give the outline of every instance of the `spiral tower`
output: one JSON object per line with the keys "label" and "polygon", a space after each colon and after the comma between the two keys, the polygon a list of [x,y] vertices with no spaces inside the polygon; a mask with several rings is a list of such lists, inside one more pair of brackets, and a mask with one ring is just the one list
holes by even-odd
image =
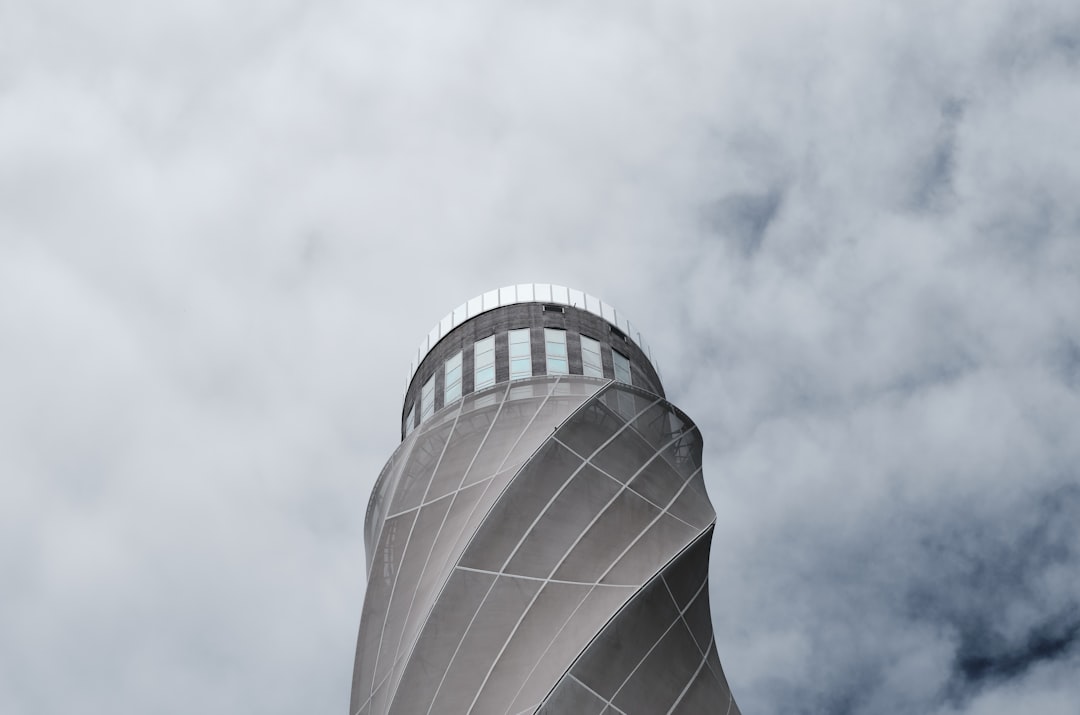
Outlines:
{"label": "spiral tower", "polygon": [[738,713],[717,654],[709,611],[708,563],[715,516],[701,478],[701,435],[691,420],[667,400],[644,339],[612,307],[584,293],[549,284],[524,284],[489,292],[461,305],[431,330],[410,369],[402,416],[402,441],[378,477],[366,514],[367,589],[361,619],[350,704],[351,715],[488,714],[632,715]]}

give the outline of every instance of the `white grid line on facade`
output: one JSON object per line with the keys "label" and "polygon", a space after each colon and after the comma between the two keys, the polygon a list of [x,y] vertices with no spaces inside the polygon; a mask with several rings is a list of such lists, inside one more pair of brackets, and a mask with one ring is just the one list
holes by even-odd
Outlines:
{"label": "white grid line on facade", "polygon": [[[717,673],[711,662],[707,663],[710,673],[720,687],[726,689],[723,678]],[[685,613],[684,611],[683,621],[700,653],[701,650],[700,643],[685,618]],[[678,609],[678,604],[674,597],[670,587],[665,579],[665,584],[672,599]],[[703,655],[708,655],[710,648],[708,647],[704,650]],[[711,636],[710,643],[715,644],[715,636]],[[694,601],[692,598],[689,604],[688,602],[687,611]]]}
{"label": "white grid line on facade", "polygon": [[[491,430],[498,418],[501,413],[502,408],[506,401],[506,398],[509,392],[509,384],[503,391],[502,399],[496,404],[500,405],[496,411],[496,414],[488,428],[484,438],[479,446],[478,446],[476,454],[474,454],[473,459],[470,463],[469,467],[465,471],[466,475],[474,462],[477,454],[479,453],[487,439],[488,435],[490,435]],[[374,694],[384,683],[392,677],[395,671],[398,664],[404,656],[403,655],[397,655],[397,656],[391,666],[390,669],[381,681],[379,681],[379,685],[374,687],[372,692],[365,703],[364,707],[373,700]],[[486,481],[488,484],[485,488],[481,495],[481,498],[486,491],[488,486],[490,486],[490,482],[497,474],[487,480],[482,480],[478,481],[473,484],[468,485],[469,487],[483,483]],[[428,434],[436,425],[429,425],[422,434]],[[459,492],[468,487],[460,488],[454,492],[455,495]],[[434,478],[434,475],[437,470],[438,463],[432,473],[432,478]],[[415,435],[417,440],[419,440],[421,433],[417,432]],[[410,612],[406,614],[406,623],[411,612],[411,604],[410,606]],[[387,607],[387,615],[388,617],[390,603],[388,600]],[[377,676],[377,672],[373,671],[373,681]],[[458,418],[462,414],[459,407]],[[403,550],[402,559],[402,564],[404,560],[404,552]],[[413,597],[415,597],[416,590],[414,587]],[[399,639],[398,650],[400,650],[400,637]],[[407,510],[401,513],[407,513],[412,510]],[[381,642],[382,634],[380,637],[380,650],[381,648]],[[464,474],[461,481],[464,482]],[[452,438],[453,429],[452,427],[451,434]],[[384,618],[384,629],[385,627],[385,616]],[[471,414],[472,410],[468,413],[463,414]],[[392,600],[392,592],[391,594],[390,600]],[[448,444],[450,438],[448,436]],[[464,400],[461,404],[464,405]],[[456,422],[457,417],[455,419],[455,426]],[[445,515],[444,517],[444,524],[445,522]],[[386,520],[384,519],[384,525]],[[449,512],[448,508],[447,515]],[[453,506],[451,503],[451,508]],[[415,641],[413,645],[415,646]],[[390,704],[392,705],[392,700]],[[400,563],[399,568],[400,570]],[[445,444],[444,447],[445,450]],[[441,456],[440,459],[441,462]],[[415,519],[414,522],[415,525]],[[430,551],[429,554],[430,557]],[[404,629],[404,623],[403,626]]]}
{"label": "white grid line on facade", "polygon": [[[581,582],[565,581],[551,578],[545,579],[541,579],[537,577],[524,577],[513,574],[499,573],[492,571],[487,571],[480,569],[473,569],[465,567],[457,567],[466,570],[470,570],[496,576],[501,575],[508,576],[514,578],[525,578],[531,580],[559,583],[565,583],[575,585],[588,585],[592,587],[585,595],[585,596],[576,606],[565,623],[563,623],[556,635],[548,645],[541,657],[534,665],[520,687],[514,695],[515,700],[521,692],[524,687],[539,665],[543,658],[550,650],[558,636],[569,624],[573,617],[581,607],[584,602],[592,592],[598,585],[627,588],[634,588],[631,586],[616,584],[605,584]],[[476,510],[484,500],[483,499],[494,480],[494,477],[500,475],[501,471],[523,438],[528,429],[533,425],[546,404],[548,399],[553,395],[558,379],[556,379],[547,393],[543,402],[540,406],[533,414],[525,428],[519,433],[514,443],[506,453],[500,465],[500,471],[494,475],[469,485],[469,487],[478,485],[482,483],[486,482],[483,493],[478,501],[473,505],[473,509],[469,517],[464,524],[458,535],[459,540],[461,535],[468,527],[468,524]],[[471,471],[476,459],[485,446],[496,421],[499,417],[506,401],[506,394],[504,394],[502,403],[500,403],[499,412],[496,417],[488,427],[488,430],[481,443],[478,447],[469,466],[465,471],[462,481],[462,484],[469,471]],[[641,538],[664,513],[668,513],[667,508],[663,508],[660,514],[650,522],[635,539],[612,563],[601,578],[609,573],[630,548]],[[473,702],[473,706],[478,701],[479,696],[487,682],[493,669],[497,664],[507,645],[520,626],[521,618],[515,626],[514,630],[507,642],[503,644],[503,649],[501,649],[487,675],[477,691]],[[659,402],[659,399],[647,407],[634,415],[629,422],[620,427],[616,433],[602,444],[593,454],[595,454],[606,447],[622,430],[629,426],[637,432],[632,426],[631,422],[639,417],[647,410]],[[612,479],[620,484],[621,489],[628,489],[637,496],[641,498],[656,508],[660,509],[659,505],[643,496],[635,490],[629,487],[629,479],[626,484],[616,481],[612,476],[592,465],[600,471],[607,477]],[[455,650],[450,660],[451,665],[459,653],[461,645],[470,631],[479,610],[479,608],[466,628],[461,641],[459,641],[458,646]],[[551,575],[553,576],[556,571],[565,561],[569,554],[592,525],[597,520],[594,518],[581,534],[564,557],[556,566]],[[686,430],[665,445],[661,450],[656,453],[646,461],[646,465],[651,463],[657,456],[661,454],[663,450],[669,447],[680,439],[688,434],[690,430]],[[414,508],[417,511],[428,504],[439,501],[447,496],[455,496],[466,487],[460,487],[453,492],[425,502]],[[432,473],[432,477],[429,481],[425,493],[425,498],[432,487],[434,475],[438,470],[438,466],[444,456],[447,445],[443,444],[443,449],[435,468]],[[668,509],[671,505],[675,501],[694,477],[701,471],[699,467],[690,478],[686,480],[673,499],[669,502]],[[393,676],[397,667],[392,667],[390,672],[380,681],[378,687],[373,689],[373,694],[380,691],[385,682]],[[597,397],[595,392],[591,395],[586,396],[582,403],[575,410],[571,412],[571,416],[578,411],[587,405]],[[415,647],[415,638],[412,647],[407,653],[402,653],[394,661],[395,665],[401,661],[401,659],[409,655]],[[450,665],[448,665],[446,671],[444,671],[442,680],[440,682],[439,690],[436,691],[435,697],[437,697],[438,693],[442,686],[448,673]],[[481,609],[488,598],[494,585],[494,581],[481,603]],[[694,529],[699,529],[672,514],[669,515],[681,522]],[[536,597],[534,596],[533,600],[522,614],[522,619],[527,614],[535,601]],[[560,444],[577,457],[582,458],[576,452],[568,447],[560,441]],[[394,516],[398,516],[414,509],[409,509],[387,517],[384,521],[388,520]],[[436,534],[440,534],[445,523],[447,515],[444,515],[443,525],[440,525],[440,530]],[[456,424],[461,417],[460,413],[455,416],[455,426],[452,430],[456,428]],[[604,513],[610,506],[611,502],[604,506],[600,513]],[[411,615],[412,605],[410,605],[410,610],[406,615],[406,619],[405,623],[407,624],[409,615]],[[511,559],[520,547],[521,542],[517,545],[514,552],[511,553]],[[366,708],[372,698],[369,697],[368,702],[365,702],[361,709]],[[428,560],[425,564],[425,570],[426,570],[432,551],[429,551]],[[404,638],[405,625],[403,623],[401,638]],[[529,712],[540,705],[538,705],[521,712]],[[512,706],[513,699],[507,707],[507,714]],[[638,470],[630,479],[632,480],[642,470]],[[429,708],[429,712],[433,706],[435,698],[433,698]],[[559,424],[565,424],[568,420],[570,415]],[[532,524],[526,533],[526,537],[532,530]],[[576,475],[583,466],[582,464],[574,473]],[[408,541],[405,548],[407,553],[408,547]],[[404,554],[401,561],[404,562]],[[384,620],[384,632],[386,626]],[[399,649],[400,647],[400,638],[399,640]],[[413,529],[416,527],[414,523]],[[414,591],[414,599],[415,597],[415,589]],[[536,455],[534,450],[533,455]],[[545,506],[545,511],[548,509]],[[683,620],[685,625],[685,618]],[[434,600],[437,601],[438,597]],[[540,702],[541,706],[543,701]],[[665,581],[665,587],[667,586]]]}
{"label": "white grid line on facade", "polygon": [[[671,623],[657,639],[626,677],[622,683],[612,696],[610,700],[606,700],[606,704],[614,708],[613,701],[640,668],[663,639],[683,618],[683,612],[676,607],[676,610],[680,612]],[[708,583],[707,578],[691,598],[689,602],[691,603]]]}
{"label": "white grid line on facade", "polygon": [[[624,484],[607,472],[591,462],[587,458],[583,457],[563,442],[556,438],[551,439],[564,447],[578,458],[583,460],[599,473],[617,483],[622,487],[629,491],[656,508],[665,511],[664,507],[650,499],[636,490],[630,485],[629,481]],[[689,523],[673,514],[668,515],[694,530],[701,528]],[[650,463],[655,460],[655,455],[648,460],[646,464]],[[693,475],[686,480],[692,479]]]}
{"label": "white grid line on facade", "polygon": [[[402,457],[400,465],[402,471],[411,453],[412,449],[415,445],[416,439],[410,443],[408,437],[401,445],[409,444],[409,449]],[[389,517],[383,516],[378,531],[372,535],[377,547],[381,538],[383,529]],[[373,557],[367,569],[367,577],[369,583],[375,565],[379,559]],[[379,480],[383,479],[383,474],[394,469],[390,468],[380,475],[373,490],[373,497],[374,491],[380,488]],[[388,490],[387,495],[387,500],[385,506],[387,510],[390,508],[390,498],[392,495]],[[396,481],[400,477],[400,472],[392,478]],[[369,511],[373,503],[369,499]],[[372,553],[377,556],[377,550]],[[417,439],[420,435],[414,435]]]}
{"label": "white grid line on facade", "polygon": [[[453,663],[477,616],[483,608],[484,604],[498,581],[497,576],[492,582],[461,636],[453,654],[448,663]],[[433,695],[426,714],[430,715],[433,706],[449,672],[449,665],[445,670]]]}
{"label": "white grid line on facade", "polygon": [[[689,601],[690,604],[692,604],[694,599],[700,593],[702,588],[706,585],[707,585],[708,581],[706,578],[705,580],[701,587],[699,587],[697,592],[695,594]],[[530,670],[529,676],[526,677],[525,681],[527,684],[528,678],[528,677],[532,675],[533,672],[535,672],[535,668],[538,666],[540,661],[538,661],[536,665],[535,664],[532,670]],[[680,617],[683,617],[683,613],[681,609],[679,608],[677,602],[676,605],[676,610],[680,612]],[[515,699],[520,693],[521,689],[523,689],[524,685],[524,683],[519,689],[517,693],[515,693]],[[605,699],[605,702],[613,708],[616,709],[618,708]],[[561,632],[569,622],[569,618],[566,623],[564,623],[562,629],[561,627],[559,632]],[[548,647],[549,648],[545,649],[544,654],[542,654],[541,659],[542,660],[543,655],[546,655],[548,649],[549,651],[551,643]],[[641,592],[640,588],[639,591],[632,596],[630,600],[639,593]],[[620,608],[619,610],[626,606],[625,602]],[[663,568],[660,573],[660,574],[662,578],[662,574]],[[674,559],[668,564],[669,566],[674,560]],[[574,616],[572,612],[571,617]],[[543,703],[543,701],[541,701],[541,706]],[[663,636],[664,635],[661,635],[661,640]],[[567,674],[570,674],[568,670]],[[605,572],[605,576],[606,574],[608,572]],[[646,582],[647,586],[648,582]],[[697,538],[700,538],[700,534],[699,537]],[[657,644],[659,641],[658,639]],[[603,577],[604,576],[600,577],[603,578]],[[645,586],[641,587],[644,588],[644,587]],[[670,629],[671,628],[667,629],[670,630]],[[617,559],[616,562],[617,564]],[[666,582],[665,585],[666,587]],[[580,603],[579,606],[580,608]],[[575,611],[576,613],[576,608]],[[684,621],[685,623],[685,618]],[[549,694],[550,696],[550,691]],[[546,701],[546,696],[545,699]]]}
{"label": "white grid line on facade", "polygon": [[595,586],[625,588],[637,588],[639,584],[603,584],[595,582],[586,582],[565,580],[521,575],[494,571],[456,565],[455,568],[459,570],[487,574],[504,577],[551,583],[592,587]]}
{"label": "white grid line on facade", "polygon": [[[500,471],[505,464],[509,457],[520,442],[521,438],[527,433],[535,420],[542,410],[544,406],[550,398],[553,393],[560,380],[561,379],[557,378],[551,385],[543,401],[536,411],[522,430],[518,437],[507,451],[496,472],[496,473],[500,473]],[[442,679],[439,686],[441,689],[441,685],[445,680],[445,678],[451,667],[457,654],[457,649],[448,662],[443,674]],[[431,708],[433,706],[438,694],[438,688],[433,696],[432,701],[429,705],[428,713],[430,713]],[[467,626],[462,638],[462,642],[467,635],[470,627],[471,627],[471,623]],[[478,690],[476,697],[478,697],[480,692],[483,687],[483,682]],[[581,403],[583,404],[587,403],[591,397],[586,399]],[[528,459],[522,464],[528,463],[529,459]],[[542,440],[541,445],[546,441],[547,440]],[[508,394],[510,389],[508,385]],[[496,582],[498,578],[496,575]],[[487,489],[485,488],[485,494]],[[533,599],[535,601],[535,595]],[[496,656],[496,660],[499,658]],[[486,677],[484,682],[486,683]],[[507,385],[512,384],[511,382]],[[531,459],[532,454],[529,458]],[[479,503],[477,501],[477,506]],[[474,703],[475,705],[475,698]],[[534,452],[535,455],[535,449]],[[485,598],[486,601],[486,595]],[[501,656],[501,650],[500,653]]]}
{"label": "white grid line on facade", "polygon": [[[382,655],[382,648],[386,627],[398,582],[406,559],[409,553],[408,548],[419,517],[419,512],[410,526],[409,534],[406,539],[402,554],[401,560],[395,573],[394,580],[387,602],[387,607],[383,619],[378,646],[373,666],[371,695],[374,695],[375,680],[378,676],[378,665]],[[455,426],[460,415],[460,408],[443,445],[430,476],[421,501],[426,496],[450,441]],[[389,671],[393,673],[393,664]]]}
{"label": "white grid line on facade", "polygon": [[[609,566],[601,575],[597,580],[597,585],[599,585],[599,582],[603,580],[612,569],[618,564],[620,560],[637,542],[644,534],[648,532],[649,528],[667,511],[663,511],[638,534],[635,538],[612,562]],[[544,656],[548,651],[554,642],[554,638],[552,641],[544,651],[541,655],[540,659],[537,662],[530,671],[517,691],[514,696],[514,699],[516,699],[533,673],[535,672],[536,667],[538,667]],[[691,477],[691,478],[686,481],[680,489],[674,496],[668,506],[668,507],[675,502],[690,482],[702,469],[698,468]],[[569,621],[577,611],[576,607],[575,609],[570,615],[567,620],[563,625],[558,632],[559,634],[564,629],[566,625],[568,625]],[[554,574],[562,563],[562,561],[565,561],[566,556],[568,556],[570,552],[568,551],[564,556],[562,560],[557,564],[555,568],[550,575],[554,576]],[[584,535],[591,526],[592,522],[584,528],[586,529],[582,533],[578,538],[578,541]],[[614,501],[614,496],[612,500],[600,511],[601,515],[605,509],[606,510],[609,505]],[[526,614],[533,604],[531,602],[526,609]],[[575,541],[574,546],[573,544],[570,548],[571,552],[578,542]],[[599,449],[603,449],[606,444],[602,445]],[[511,632],[511,639],[513,635]],[[580,608],[580,602],[578,608]],[[535,601],[535,596],[533,600]],[[620,610],[622,607],[620,605]],[[506,644],[504,644],[505,649]],[[648,464],[648,462],[645,463]],[[630,597],[633,598],[633,596]],[[575,473],[576,475],[576,470]],[[617,498],[617,493],[616,496]],[[595,523],[595,518],[594,521]],[[594,587],[595,589],[595,584]],[[590,592],[591,594],[591,589]],[[515,630],[516,632],[516,627]],[[500,653],[501,655],[501,650]],[[512,705],[512,700],[511,703]]]}
{"label": "white grid line on facade", "polygon": [[[471,712],[499,660],[520,626],[527,614],[531,609],[543,588],[540,588],[520,616],[511,632],[502,645],[476,693],[466,715]],[[500,573],[504,571],[525,540],[557,498],[566,488],[583,466],[572,474],[547,503],[523,535],[500,569]],[[614,502],[621,490],[609,501],[581,532],[549,574],[548,581],[552,578],[591,527],[599,518]],[[630,419],[607,440],[593,452],[593,457],[607,445],[631,423]],[[634,419],[652,406],[659,403],[658,399],[643,410],[634,415]]]}
{"label": "white grid line on facade", "polygon": [[[499,570],[503,571],[517,553],[528,536],[544,516],[555,501],[573,480],[589,460],[586,459],[566,480],[548,501],[525,531]],[[598,453],[608,445],[625,429],[629,426],[629,421],[615,432],[593,452],[590,458]],[[602,508],[600,513],[609,506],[610,502]],[[656,400],[653,404],[657,404],[661,400]],[[584,530],[578,539],[585,534]],[[586,531],[591,524],[591,523],[586,527]],[[572,545],[576,546],[577,541]]]}
{"label": "white grid line on facade", "polygon": [[[534,596],[519,618],[512,631],[503,644],[495,659],[490,667],[486,676],[480,687],[468,712],[470,713],[491,674],[505,650],[513,638],[524,619],[534,604],[543,588],[541,588]],[[560,560],[556,564],[545,581],[549,583],[554,575],[570,555],[581,540],[590,529],[616,500],[621,493],[621,489],[611,499],[584,528]],[[657,514],[657,515],[612,562],[596,581],[597,585],[614,568],[625,555],[663,515],[666,511],[666,509]],[[686,487],[690,480],[687,480],[669,503],[669,507],[678,497]],[[658,450],[638,471],[634,476],[641,472],[660,452]],[[594,455],[604,448],[609,441],[593,452]],[[506,566],[509,564],[510,558],[508,558],[502,569],[501,573],[505,571]],[[539,519],[536,519],[530,527],[530,531],[534,528]],[[660,449],[663,449],[679,438],[677,437]],[[554,498],[545,506],[545,512],[551,504]],[[523,543],[525,536],[519,542],[518,547]],[[615,433],[617,434],[622,431],[621,429]],[[568,485],[570,480],[566,480]],[[562,486],[565,488],[566,484]]]}
{"label": "white grid line on facade", "polygon": [[[468,474],[474,464],[477,457],[482,450],[488,439],[494,426],[502,412],[502,408],[506,403],[509,396],[510,389],[508,384],[506,393],[495,418],[489,426],[484,438],[474,454],[469,466],[463,473],[458,488],[455,492],[456,494],[466,487],[463,486]],[[559,380],[557,379],[550,384],[548,391],[535,413],[523,429],[517,440],[515,440],[514,446],[516,446],[520,440],[522,435],[526,433],[550,397],[554,392]],[[432,546],[428,553],[428,555],[421,573],[425,572],[430,562],[431,555],[434,551],[435,545],[438,541],[444,526],[449,516],[449,509],[448,509],[432,542]],[[406,614],[398,644],[395,653],[400,652],[404,636],[405,626],[408,622],[409,617],[415,604],[415,599],[419,584],[419,582],[414,589],[409,608]],[[498,475],[502,473],[502,468],[505,464],[506,460],[513,449],[511,446],[511,450],[507,452],[507,457],[504,457],[501,463],[492,476],[484,480],[479,481],[469,485],[471,487],[487,480],[489,487],[492,480]],[[438,599],[436,598],[429,608],[434,606]],[[487,487],[484,490],[481,494],[481,498],[486,493]],[[415,645],[415,640],[411,645],[410,652]],[[473,507],[475,512],[475,505],[479,503],[479,499]],[[416,635],[417,639],[419,636],[419,631]],[[452,572],[452,567],[447,573]],[[470,511],[470,519],[472,514]]]}
{"label": "white grid line on facade", "polygon": [[[435,502],[444,497],[455,494],[463,489],[480,483],[487,480],[479,480],[468,485],[463,484],[477,456],[481,450],[491,430],[501,413],[502,407],[505,402],[505,398],[496,403],[500,406],[488,426],[483,438],[467,468],[463,471],[462,479],[457,489],[447,494],[432,500],[423,502],[418,506],[403,510],[394,514],[385,517],[386,520],[409,512]],[[473,415],[476,410],[465,413],[460,413],[460,416]],[[453,438],[453,431],[447,441]],[[498,469],[492,476],[498,473]],[[433,472],[432,478],[434,478],[435,472]]]}
{"label": "white grid line on facade", "polygon": [[[488,479],[483,491],[474,504],[472,510],[469,515],[464,521],[455,540],[455,544],[459,543],[466,530],[471,522],[472,518],[475,513],[477,508],[483,503],[488,491],[496,481],[495,479]],[[564,419],[564,423],[591,401],[596,395],[606,384],[598,384],[598,389],[591,394],[582,396],[583,397],[582,402]],[[476,458],[479,454],[490,435],[491,429],[494,425],[495,421],[493,421],[492,425],[489,429],[487,434],[474,456],[473,460],[470,464],[469,468],[464,471],[466,476],[471,470]],[[422,629],[414,637],[407,652],[400,657],[410,657],[414,651],[419,639],[420,633],[422,633]],[[502,404],[504,404],[508,401],[508,397],[512,387],[519,387],[522,385],[516,385],[508,381]],[[432,602],[432,608],[436,602],[437,603],[441,595],[443,589],[445,589],[446,582],[445,579],[439,593]],[[555,391],[555,385],[560,381],[557,377],[552,387],[548,394],[549,398]],[[522,468],[535,456],[536,450],[522,463]],[[502,475],[506,471],[497,471],[496,476]],[[443,677],[444,678],[450,667],[449,663]],[[425,619],[430,616],[431,609],[429,607],[429,611]],[[506,459],[505,457],[502,464],[505,464]],[[393,704],[393,699],[390,704],[391,708]],[[509,457],[512,450],[507,453]],[[434,698],[432,699],[432,706],[434,702]],[[450,561],[453,562],[457,560],[455,559]],[[539,414],[539,408],[536,413]],[[542,441],[540,446],[544,445]],[[452,663],[453,659],[452,657],[450,663]],[[501,405],[500,407],[500,415],[501,413]],[[489,505],[489,512],[491,507]],[[524,434],[524,428],[522,434]]]}
{"label": "white grid line on facade", "polygon": [[[663,574],[660,577],[671,600],[676,609],[680,611],[680,615],[683,619],[683,623],[690,635],[697,649],[702,655],[706,655],[708,649],[703,651],[693,631],[690,627],[683,614],[680,606],[674,596]],[[687,604],[687,609],[693,604],[693,599]]]}
{"label": "white grid line on facade", "polygon": [[[476,458],[482,450],[486,442],[499,418],[506,403],[510,388],[509,383],[502,391],[502,398],[498,403],[498,407],[494,417],[489,425],[484,437],[481,441],[468,466],[464,471],[460,480],[458,489],[454,492],[455,496],[466,488],[486,482],[487,482],[478,499],[482,499],[487,490],[497,473],[487,480],[481,480],[467,486],[469,487],[464,486],[464,482],[468,474],[475,462]],[[401,640],[404,634],[404,624],[403,626],[403,633],[399,638],[399,642],[396,651],[396,657],[393,665],[387,675],[387,678],[393,677],[397,665],[406,654],[401,652]],[[407,623],[414,603],[417,587],[413,588],[413,602],[410,603],[410,607],[405,617],[405,623]],[[435,539],[432,543],[432,550],[437,541],[437,537],[441,530],[449,514],[449,509],[448,509]],[[414,638],[407,653],[411,654],[420,635],[419,631]],[[430,606],[432,606],[439,600],[437,595]],[[468,517],[462,527],[463,531],[468,522]],[[474,504],[473,509],[470,513],[469,518],[475,510],[476,504]],[[388,708],[392,707],[393,699],[391,699]],[[396,699],[396,690],[394,694],[394,699]],[[386,607],[389,611],[389,602]],[[427,615],[430,616],[430,607]],[[450,508],[454,507],[452,502]],[[460,538],[461,531],[457,537]],[[428,555],[430,559],[431,550]]]}
{"label": "white grid line on facade", "polygon": [[[555,633],[551,640],[540,655],[536,662],[522,681],[518,689],[511,698],[503,715],[508,715],[510,709],[530,680],[532,676],[559,637],[579,610],[596,588],[594,585],[578,603]],[[541,707],[544,701],[542,700],[534,708]]]}
{"label": "white grid line on facade", "polygon": [[621,709],[609,702],[599,693],[594,690],[584,682],[571,673],[566,673],[567,677],[579,684],[582,687],[602,701],[613,710],[621,715],[627,715]]}
{"label": "white grid line on facade", "polygon": [[[678,705],[682,700],[707,662],[708,656],[704,654],[697,668],[688,680],[686,684],[665,715],[672,715]],[[712,638],[708,647],[711,649],[712,645]]]}

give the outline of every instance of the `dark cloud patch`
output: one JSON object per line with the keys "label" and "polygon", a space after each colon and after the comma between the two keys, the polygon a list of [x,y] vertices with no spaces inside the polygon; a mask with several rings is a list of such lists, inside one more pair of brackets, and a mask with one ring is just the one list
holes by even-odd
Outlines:
{"label": "dark cloud patch", "polygon": [[957,642],[951,675],[944,694],[951,703],[963,703],[987,687],[1022,676],[1038,665],[1070,654],[1080,634],[1080,591],[1059,588],[1054,582],[1055,574],[1080,568],[1080,491],[1075,474],[1062,476],[1066,486],[1010,504],[1020,512],[1013,515],[997,511],[956,513],[954,523],[921,540],[920,575],[906,597],[911,619],[956,633]]}
{"label": "dark cloud patch", "polygon": [[975,649],[975,653],[962,653],[958,655],[956,669],[959,682],[953,688],[962,692],[989,682],[1012,679],[1021,676],[1038,664],[1067,655],[1080,637],[1080,609],[1073,608],[1071,612],[1048,623],[1041,624],[1031,631],[1020,643],[999,645],[996,649],[983,647]]}
{"label": "dark cloud patch", "polygon": [[962,120],[964,111],[964,102],[956,99],[952,99],[942,102],[940,123],[923,160],[918,163],[910,203],[914,211],[941,211],[947,208],[954,196],[953,175],[955,167],[957,146],[957,129]]}
{"label": "dark cloud patch", "polygon": [[760,249],[769,227],[782,207],[783,193],[778,187],[761,193],[737,193],[726,196],[707,206],[703,211],[703,217],[709,231],[715,234],[734,249],[737,254],[745,258],[752,258]]}
{"label": "dark cloud patch", "polygon": [[1080,344],[1068,337],[1063,337],[1058,344],[1057,349],[1053,351],[1050,357],[1051,367],[1059,377],[1062,383],[1072,390],[1080,390]]}

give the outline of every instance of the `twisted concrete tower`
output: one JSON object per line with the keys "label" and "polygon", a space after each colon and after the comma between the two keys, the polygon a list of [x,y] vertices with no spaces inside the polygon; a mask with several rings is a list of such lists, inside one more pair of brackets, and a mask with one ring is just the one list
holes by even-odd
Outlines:
{"label": "twisted concrete tower", "polygon": [[715,515],[701,481],[701,436],[689,418],[667,401],[643,340],[610,306],[581,292],[546,284],[525,284],[490,292],[462,305],[437,325],[420,347],[405,396],[401,443],[378,477],[366,514],[368,583],[360,627],[350,709],[351,715],[516,715],[526,713],[578,715],[738,714],[716,653],[710,614],[707,573]]}

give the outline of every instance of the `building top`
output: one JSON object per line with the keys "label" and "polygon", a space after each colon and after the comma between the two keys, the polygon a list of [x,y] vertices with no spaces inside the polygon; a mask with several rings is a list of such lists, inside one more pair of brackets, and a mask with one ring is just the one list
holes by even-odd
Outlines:
{"label": "building top", "polygon": [[486,292],[463,303],[448,314],[433,327],[417,348],[415,358],[410,364],[405,383],[406,393],[418,367],[440,340],[461,324],[483,313],[502,307],[524,303],[543,303],[569,306],[584,310],[605,320],[622,332],[641,349],[659,376],[661,370],[652,357],[651,350],[641,335],[632,324],[611,305],[582,291],[548,283],[529,283],[508,286]]}

